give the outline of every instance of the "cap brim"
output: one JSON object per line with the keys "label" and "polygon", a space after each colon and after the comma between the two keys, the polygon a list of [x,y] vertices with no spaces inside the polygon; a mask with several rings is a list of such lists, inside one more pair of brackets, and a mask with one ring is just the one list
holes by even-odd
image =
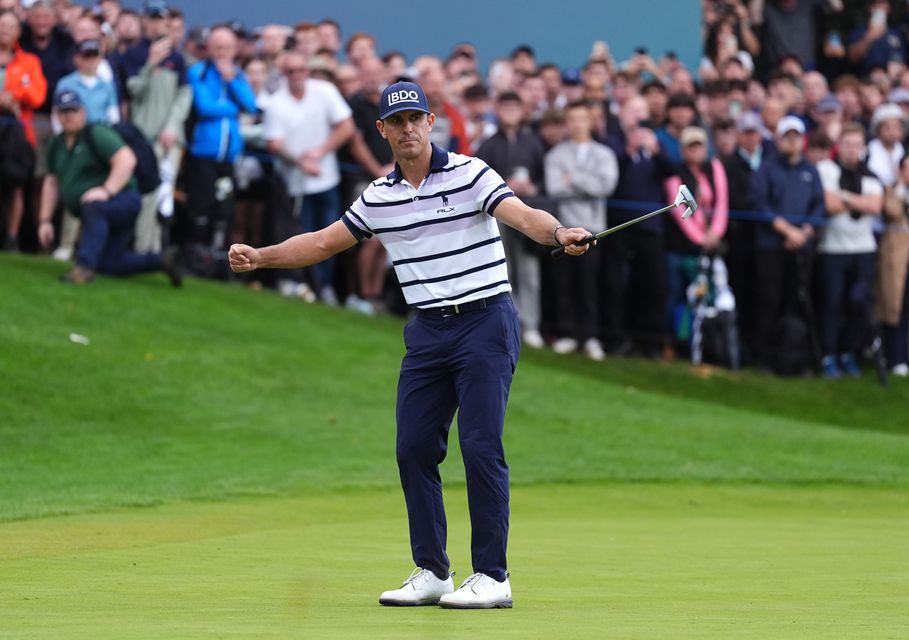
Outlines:
{"label": "cap brim", "polygon": [[380,115],[380,119],[384,120],[393,115],[400,112],[405,111],[415,111],[422,112],[428,114],[430,113],[430,111],[418,105],[403,105],[398,107],[395,107],[384,113]]}

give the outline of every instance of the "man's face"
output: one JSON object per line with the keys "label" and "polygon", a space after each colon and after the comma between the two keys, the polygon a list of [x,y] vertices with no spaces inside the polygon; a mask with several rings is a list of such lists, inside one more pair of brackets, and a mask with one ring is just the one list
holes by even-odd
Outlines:
{"label": "man's face", "polygon": [[207,44],[207,51],[210,58],[216,62],[231,62],[236,58],[238,42],[236,37],[229,29],[216,29],[209,37]]}
{"label": "man's face", "polygon": [[283,69],[290,91],[296,93],[304,90],[306,81],[309,75],[309,69],[305,58],[300,55],[289,55],[285,57],[283,64]]}
{"label": "man's face", "polygon": [[86,121],[86,113],[85,109],[81,107],[77,109],[68,109],[58,110],[58,117],[64,133],[69,134],[76,134],[84,128]]}
{"label": "man's face", "polygon": [[144,24],[145,36],[150,40],[155,41],[169,35],[168,23],[166,18],[164,17],[149,16],[144,19]]}
{"label": "man's face", "polygon": [[381,92],[382,86],[385,79],[385,64],[379,59],[373,57],[362,62],[359,71],[359,79],[363,90],[368,93],[373,94]]}
{"label": "man's face", "polygon": [[126,42],[136,42],[141,36],[141,23],[137,16],[130,14],[121,14],[117,22],[116,29],[116,34],[119,40]]}
{"label": "man's face", "polygon": [[73,39],[77,44],[87,40],[102,40],[102,35],[101,28],[95,20],[90,18],[80,18],[74,25],[72,32]]}
{"label": "man's face", "polygon": [[521,103],[513,100],[507,100],[496,105],[496,115],[498,123],[505,128],[516,128],[521,124],[523,116],[523,107]]}
{"label": "man's face", "polygon": [[761,135],[759,131],[755,130],[741,131],[738,133],[738,143],[748,154],[753,154],[761,143]]}
{"label": "man's face", "polygon": [[100,50],[89,50],[87,51],[81,51],[74,56],[75,67],[84,75],[91,76],[95,75],[100,62]]}
{"label": "man's face", "polygon": [[695,113],[693,109],[687,106],[676,106],[668,110],[667,116],[671,125],[677,128],[683,128],[691,125],[694,121],[695,117]]}
{"label": "man's face", "polygon": [[349,60],[355,65],[368,58],[376,57],[375,44],[370,38],[360,37],[355,40],[351,45],[348,55]]}
{"label": "man's face", "polygon": [[842,135],[838,148],[838,155],[844,165],[851,166],[857,165],[860,162],[865,149],[865,142],[864,137],[861,133],[855,132],[850,132]]}
{"label": "man's face", "polygon": [[540,77],[528,77],[523,82],[521,88],[521,93],[524,100],[527,104],[533,108],[546,101],[546,89],[544,80]]}
{"label": "man's face", "polygon": [[900,120],[894,119],[889,119],[881,123],[877,130],[878,137],[886,145],[890,146],[902,141],[904,134],[904,125]]}
{"label": "man's face", "polygon": [[418,158],[423,153],[430,143],[429,135],[435,118],[434,114],[427,114],[423,112],[414,110],[404,110],[393,114],[384,120],[377,121],[377,127],[381,135],[388,141],[394,156],[398,160],[412,160]]}
{"label": "man's face", "polygon": [[778,147],[781,154],[790,158],[799,156],[802,152],[803,148],[803,137],[798,131],[790,130],[782,136],[778,137]]}
{"label": "man's face", "polygon": [[583,141],[588,139],[592,136],[593,117],[589,108],[585,107],[575,107],[568,110],[566,114],[566,124],[569,135],[574,141]]}
{"label": "man's face", "polygon": [[320,45],[320,48],[325,48],[334,51],[339,51],[341,47],[341,40],[339,31],[335,26],[329,23],[324,23],[317,26]]}
{"label": "man's face", "polygon": [[562,89],[562,85],[561,74],[558,69],[550,67],[546,67],[540,73],[545,85],[547,94],[552,97],[558,96]]}
{"label": "man's face", "polygon": [[583,83],[586,88],[592,90],[603,90],[609,81],[609,75],[607,67],[603,64],[590,64],[582,73]]}
{"label": "man's face", "polygon": [[173,43],[182,43],[186,34],[186,27],[184,18],[181,16],[175,16],[168,19],[168,33]]}
{"label": "man's face", "polygon": [[54,14],[50,8],[42,5],[37,5],[30,10],[27,15],[27,23],[35,35],[39,37],[46,37],[53,29],[56,23],[56,19]]}

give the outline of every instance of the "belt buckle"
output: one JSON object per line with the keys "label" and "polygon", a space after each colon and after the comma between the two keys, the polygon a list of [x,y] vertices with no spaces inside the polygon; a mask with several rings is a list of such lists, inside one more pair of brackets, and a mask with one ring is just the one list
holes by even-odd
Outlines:
{"label": "belt buckle", "polygon": [[[451,317],[460,313],[459,305],[455,304],[450,307],[446,307],[446,311],[442,315],[443,318]],[[450,312],[447,310],[451,310]]]}

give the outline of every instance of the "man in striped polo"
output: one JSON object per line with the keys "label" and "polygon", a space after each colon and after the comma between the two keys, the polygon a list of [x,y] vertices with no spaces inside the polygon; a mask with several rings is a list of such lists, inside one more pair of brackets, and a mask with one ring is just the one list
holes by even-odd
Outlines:
{"label": "man in striped polo", "polygon": [[[565,228],[549,213],[526,206],[482,160],[444,151],[428,141],[435,118],[420,85],[399,81],[383,91],[377,128],[390,146],[397,164],[390,175],[372,182],[337,222],[317,232],[297,235],[277,245],[260,249],[235,243],[229,251],[231,269],[242,273],[259,268],[301,268],[321,261],[375,235],[382,241],[392,259],[407,302],[418,311],[403,331],[406,348],[398,384],[396,453],[408,514],[412,554],[417,568],[400,589],[383,592],[380,604],[406,606],[436,604],[452,608],[492,608],[513,606],[506,561],[509,508],[508,470],[502,443],[506,403],[520,348],[520,328],[512,300],[497,218],[541,244],[565,247],[565,252],[577,257],[590,247],[571,244],[590,235],[584,228]],[[456,410],[461,450],[465,466],[471,524],[473,573],[455,592],[446,551],[447,528],[438,466],[445,458],[450,425]]]}

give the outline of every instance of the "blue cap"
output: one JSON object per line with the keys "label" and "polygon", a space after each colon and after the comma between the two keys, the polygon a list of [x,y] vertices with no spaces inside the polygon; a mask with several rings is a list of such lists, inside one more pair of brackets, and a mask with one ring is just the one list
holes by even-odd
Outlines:
{"label": "blue cap", "polygon": [[832,93],[821,98],[816,105],[817,110],[822,113],[830,113],[838,111],[842,108],[840,101]]}
{"label": "blue cap", "polygon": [[381,97],[379,119],[383,120],[400,111],[412,110],[430,113],[428,101],[422,89],[417,83],[402,81],[388,86],[383,92]]}
{"label": "blue cap", "polygon": [[168,17],[169,9],[165,1],[161,0],[148,0],[145,4],[143,11],[144,15],[148,17],[163,18]]}
{"label": "blue cap", "polygon": [[79,94],[74,91],[63,91],[56,95],[54,102],[54,106],[59,110],[74,110],[83,107],[83,102]]}
{"label": "blue cap", "polygon": [[562,84],[570,86],[576,86],[582,84],[582,77],[580,72],[575,68],[567,68],[562,71],[561,76]]}

